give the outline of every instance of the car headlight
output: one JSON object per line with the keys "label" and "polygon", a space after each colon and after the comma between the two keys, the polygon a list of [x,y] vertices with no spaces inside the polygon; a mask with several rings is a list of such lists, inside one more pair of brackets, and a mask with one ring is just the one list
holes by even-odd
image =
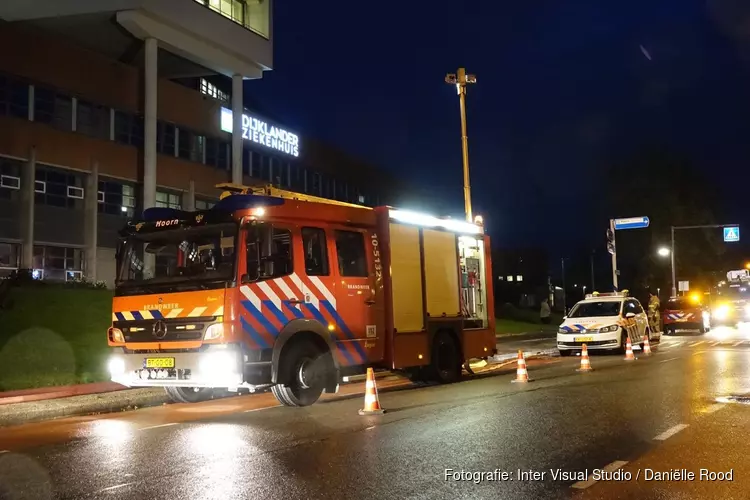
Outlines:
{"label": "car headlight", "polygon": [[111,342],[116,343],[124,343],[125,341],[123,334],[123,333],[119,328],[115,328],[113,327],[109,329],[109,337]]}
{"label": "car headlight", "polygon": [[206,330],[204,336],[204,340],[215,340],[221,338],[223,335],[223,323],[217,323],[209,326]]}
{"label": "car headlight", "polygon": [[729,314],[729,308],[727,305],[723,305],[714,309],[713,314],[711,315],[717,319],[722,320],[727,318]]}
{"label": "car headlight", "polygon": [[599,329],[599,333],[606,333],[611,332],[615,332],[620,328],[616,325],[609,325],[611,326],[604,327]]}

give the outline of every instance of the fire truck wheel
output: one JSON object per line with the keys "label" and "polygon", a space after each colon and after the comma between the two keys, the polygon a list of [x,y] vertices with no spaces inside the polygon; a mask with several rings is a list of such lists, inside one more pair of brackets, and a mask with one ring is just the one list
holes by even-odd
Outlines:
{"label": "fire truck wheel", "polygon": [[332,364],[330,353],[321,353],[318,347],[308,341],[302,340],[294,342],[285,349],[282,356],[282,364],[280,368],[280,379],[286,382],[272,386],[272,392],[278,401],[285,406],[299,407],[312,405],[318,400],[325,386],[326,374]]}
{"label": "fire truck wheel", "polygon": [[461,372],[461,363],[460,354],[453,337],[448,333],[444,331],[436,332],[433,342],[432,354],[430,368],[430,378],[440,383],[451,383],[456,381],[460,378]]}
{"label": "fire truck wheel", "polygon": [[165,391],[171,400],[176,403],[195,403],[207,400],[213,398],[213,390],[210,388],[202,388],[194,387],[196,388],[184,387],[165,387]]}

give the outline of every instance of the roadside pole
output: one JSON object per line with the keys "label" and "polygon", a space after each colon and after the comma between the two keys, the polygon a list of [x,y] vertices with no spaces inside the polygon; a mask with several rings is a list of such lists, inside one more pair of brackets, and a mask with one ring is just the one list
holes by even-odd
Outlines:
{"label": "roadside pole", "polygon": [[671,297],[677,297],[677,288],[675,266],[675,227],[671,226],[671,281]]}
{"label": "roadside pole", "polygon": [[619,272],[617,266],[616,238],[615,237],[616,231],[632,229],[640,229],[649,227],[650,221],[648,217],[647,216],[637,217],[610,219],[609,223],[609,227],[607,231],[607,248],[612,257],[612,279],[614,291],[618,291],[619,286],[618,279]]}
{"label": "roadside pole", "polygon": [[616,246],[615,227],[615,223],[614,219],[610,219],[610,226],[609,231],[611,246],[610,250],[612,262],[612,276],[613,290],[616,291],[618,290],[618,274],[617,263]]}

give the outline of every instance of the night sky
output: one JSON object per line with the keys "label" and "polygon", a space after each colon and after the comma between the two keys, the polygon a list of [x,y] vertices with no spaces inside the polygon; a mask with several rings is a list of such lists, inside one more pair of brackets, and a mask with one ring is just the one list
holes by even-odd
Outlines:
{"label": "night sky", "polygon": [[[687,156],[735,189],[750,182],[750,145],[750,3],[745,0],[632,0],[624,2],[536,0],[527,2],[418,1],[366,4],[341,0],[322,2],[276,1],[274,24],[275,68],[260,81],[248,82],[245,91],[286,124],[426,186],[448,207],[446,215],[463,216],[459,110],[455,88],[444,83],[445,74],[463,66],[479,80],[469,88],[468,103],[470,157],[475,213],[483,214],[497,247],[543,246],[558,256],[572,245],[584,248],[603,244],[603,229],[594,224],[596,207],[587,205],[586,198],[596,189],[595,174],[610,160],[632,153],[645,143],[658,143]],[[727,214],[740,222],[750,222],[746,201],[726,203]]]}

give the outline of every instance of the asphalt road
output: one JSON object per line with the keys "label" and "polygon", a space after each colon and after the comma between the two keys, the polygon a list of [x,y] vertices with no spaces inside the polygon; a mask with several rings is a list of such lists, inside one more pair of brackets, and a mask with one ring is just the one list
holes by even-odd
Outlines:
{"label": "asphalt road", "polygon": [[[93,417],[81,417],[0,429],[0,499],[161,498],[472,498],[746,498],[750,483],[747,431],[750,426],[750,407],[720,397],[750,393],[750,334],[742,330],[716,330],[705,336],[666,337],[649,358],[636,351],[637,361],[625,362],[620,355],[592,355],[593,373],[577,373],[578,358],[558,358],[529,362],[530,384],[513,384],[510,372],[476,377],[454,385],[414,388],[396,378],[379,382],[381,404],[389,413],[375,417],[359,417],[356,411],[362,407],[361,384],[346,387],[349,393],[303,409],[278,408],[268,393],[192,405],[174,405]],[[695,481],[646,481],[646,469],[662,471],[674,468],[696,473]],[[505,471],[506,480],[455,480],[445,469],[456,472]],[[732,481],[698,481],[701,468],[714,472],[733,471]],[[594,481],[595,468],[633,476],[627,481]],[[552,477],[557,469],[569,473],[567,478]],[[521,477],[518,471],[533,471],[537,475]]]}

